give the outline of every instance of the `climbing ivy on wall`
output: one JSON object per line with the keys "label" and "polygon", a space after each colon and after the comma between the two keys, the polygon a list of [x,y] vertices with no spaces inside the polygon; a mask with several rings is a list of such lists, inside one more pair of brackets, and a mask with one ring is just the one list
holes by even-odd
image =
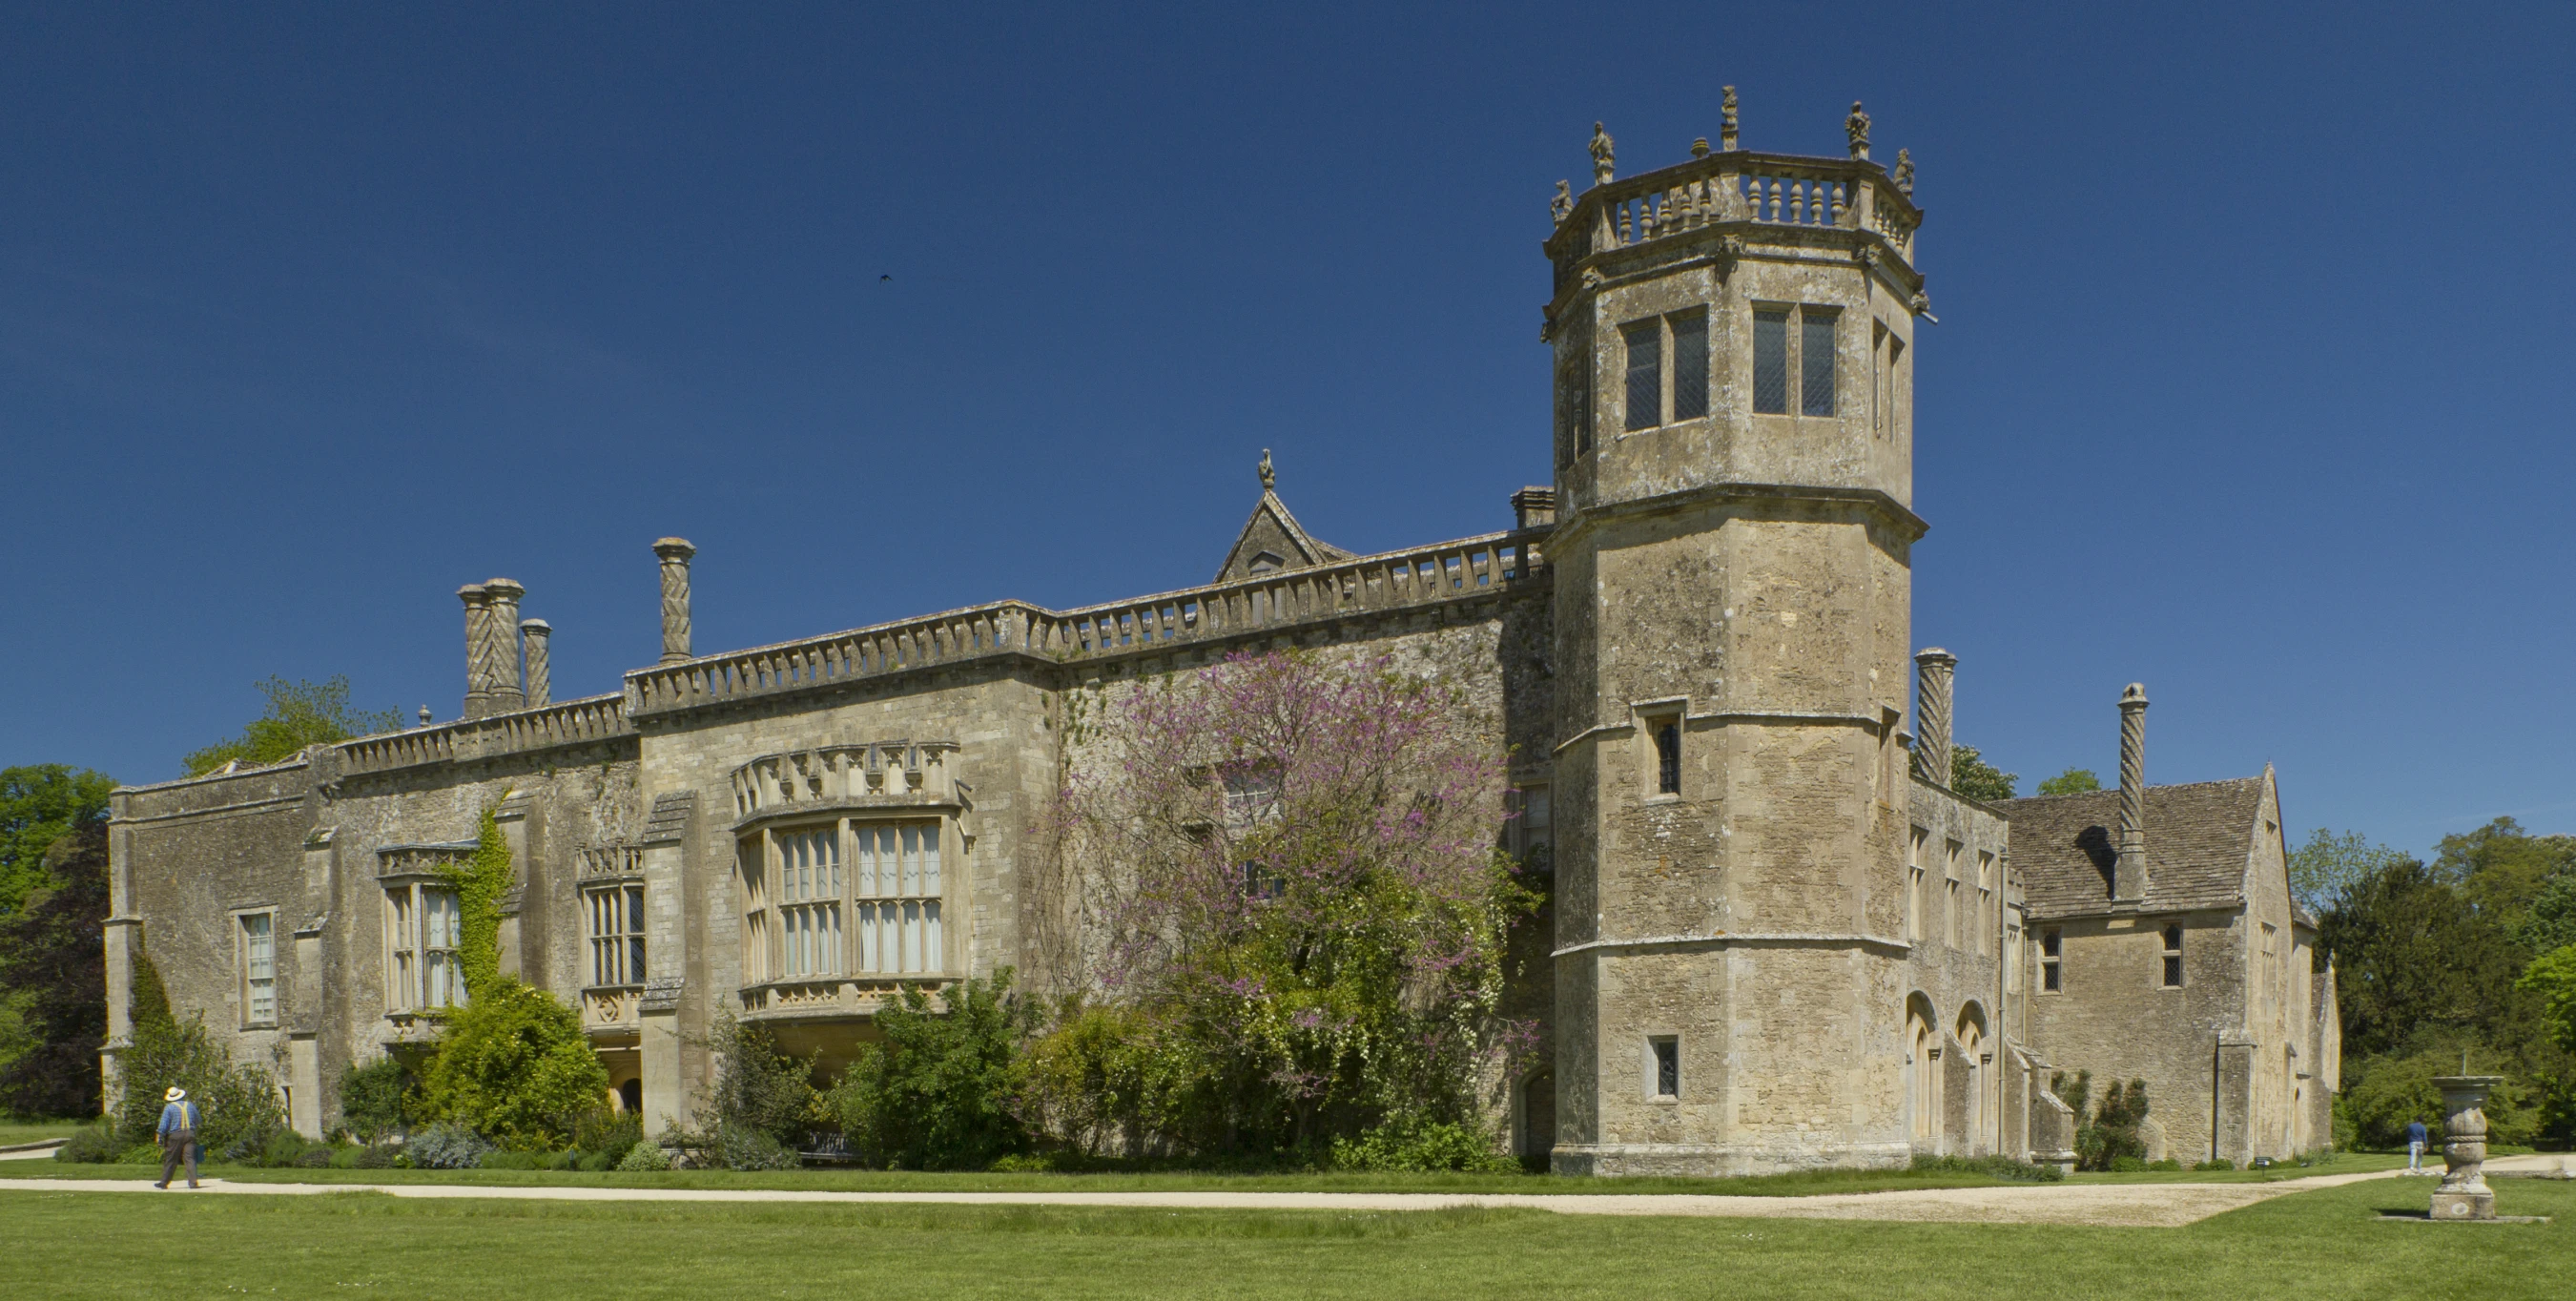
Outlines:
{"label": "climbing ivy on wall", "polygon": [[440,868],[440,873],[456,888],[460,914],[458,961],[469,997],[481,997],[496,987],[500,976],[498,938],[501,899],[511,877],[512,859],[492,808],[481,813],[475,852],[461,864]]}

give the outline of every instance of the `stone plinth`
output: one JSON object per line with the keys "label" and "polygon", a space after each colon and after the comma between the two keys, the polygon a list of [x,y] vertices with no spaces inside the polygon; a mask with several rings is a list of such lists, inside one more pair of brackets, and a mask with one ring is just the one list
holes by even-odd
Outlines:
{"label": "stone plinth", "polygon": [[2433,1081],[2443,1094],[2446,1116],[2444,1127],[2446,1173],[2431,1196],[2430,1217],[2435,1220],[2491,1220],[2495,1218],[2494,1194],[2482,1177],[2486,1152],[2487,1123],[2481,1107],[2491,1089],[2503,1077],[2489,1076],[2438,1077]]}

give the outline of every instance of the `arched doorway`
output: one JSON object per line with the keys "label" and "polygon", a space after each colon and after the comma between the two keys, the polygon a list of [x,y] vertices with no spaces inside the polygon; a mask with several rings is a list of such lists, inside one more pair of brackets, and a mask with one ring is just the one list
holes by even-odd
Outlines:
{"label": "arched doorway", "polygon": [[1930,1002],[1918,993],[1907,1000],[1905,1087],[1910,1139],[1918,1150],[1929,1152],[1938,1151],[1940,1136],[1939,1042]]}
{"label": "arched doorway", "polygon": [[1959,1046],[1967,1086],[1965,1103],[1966,1121],[1965,1133],[1959,1137],[1965,1150],[1969,1155],[1980,1155],[1996,1149],[1988,1138],[1988,1109],[1986,1097],[1989,1074],[1984,1068],[1986,1030],[1982,1009],[1973,1001],[1963,1007],[1956,1028],[1955,1038]]}

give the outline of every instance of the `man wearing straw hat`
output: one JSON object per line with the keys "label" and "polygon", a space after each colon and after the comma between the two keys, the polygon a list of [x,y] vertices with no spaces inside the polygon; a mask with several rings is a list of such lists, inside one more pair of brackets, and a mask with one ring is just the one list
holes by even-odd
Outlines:
{"label": "man wearing straw hat", "polygon": [[196,1135],[200,1114],[196,1104],[189,1100],[183,1088],[172,1086],[165,1094],[165,1107],[160,1119],[157,1135],[165,1150],[164,1169],[156,1188],[166,1189],[180,1163],[184,1160],[190,1189],[199,1189]]}

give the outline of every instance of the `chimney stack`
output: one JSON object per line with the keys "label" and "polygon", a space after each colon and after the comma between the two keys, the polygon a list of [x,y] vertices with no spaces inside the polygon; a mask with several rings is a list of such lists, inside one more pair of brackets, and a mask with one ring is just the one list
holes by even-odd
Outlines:
{"label": "chimney stack", "polygon": [[696,549],[686,539],[666,537],[656,541],[652,549],[660,560],[662,637],[663,644],[660,662],[667,665],[692,659],[689,565]]}
{"label": "chimney stack", "polygon": [[532,618],[521,621],[519,626],[525,650],[526,706],[536,707],[550,704],[550,624],[545,620]]}
{"label": "chimney stack", "polygon": [[2147,874],[2143,826],[2143,730],[2148,701],[2142,684],[2131,683],[2120,698],[2120,787],[2118,852],[2113,889],[2113,900],[2135,901],[2143,898]]}
{"label": "chimney stack", "polygon": [[489,614],[488,596],[483,584],[469,584],[459,588],[457,593],[465,608],[465,628],[468,675],[462,716],[468,720],[480,719],[490,712],[489,688],[485,676],[485,647]]}
{"label": "chimney stack", "polygon": [[1953,784],[1953,686],[1956,657],[1938,647],[1925,649],[1914,656],[1918,667],[1918,685],[1916,754],[1925,777],[1946,790]]}
{"label": "chimney stack", "polygon": [[489,604],[485,643],[488,714],[512,712],[525,707],[525,695],[518,644],[519,606],[526,589],[511,579],[495,577],[483,584]]}
{"label": "chimney stack", "polygon": [[1545,486],[1528,486],[1510,495],[1510,503],[1514,511],[1517,530],[1525,531],[1554,526],[1557,513],[1557,500],[1554,488]]}

